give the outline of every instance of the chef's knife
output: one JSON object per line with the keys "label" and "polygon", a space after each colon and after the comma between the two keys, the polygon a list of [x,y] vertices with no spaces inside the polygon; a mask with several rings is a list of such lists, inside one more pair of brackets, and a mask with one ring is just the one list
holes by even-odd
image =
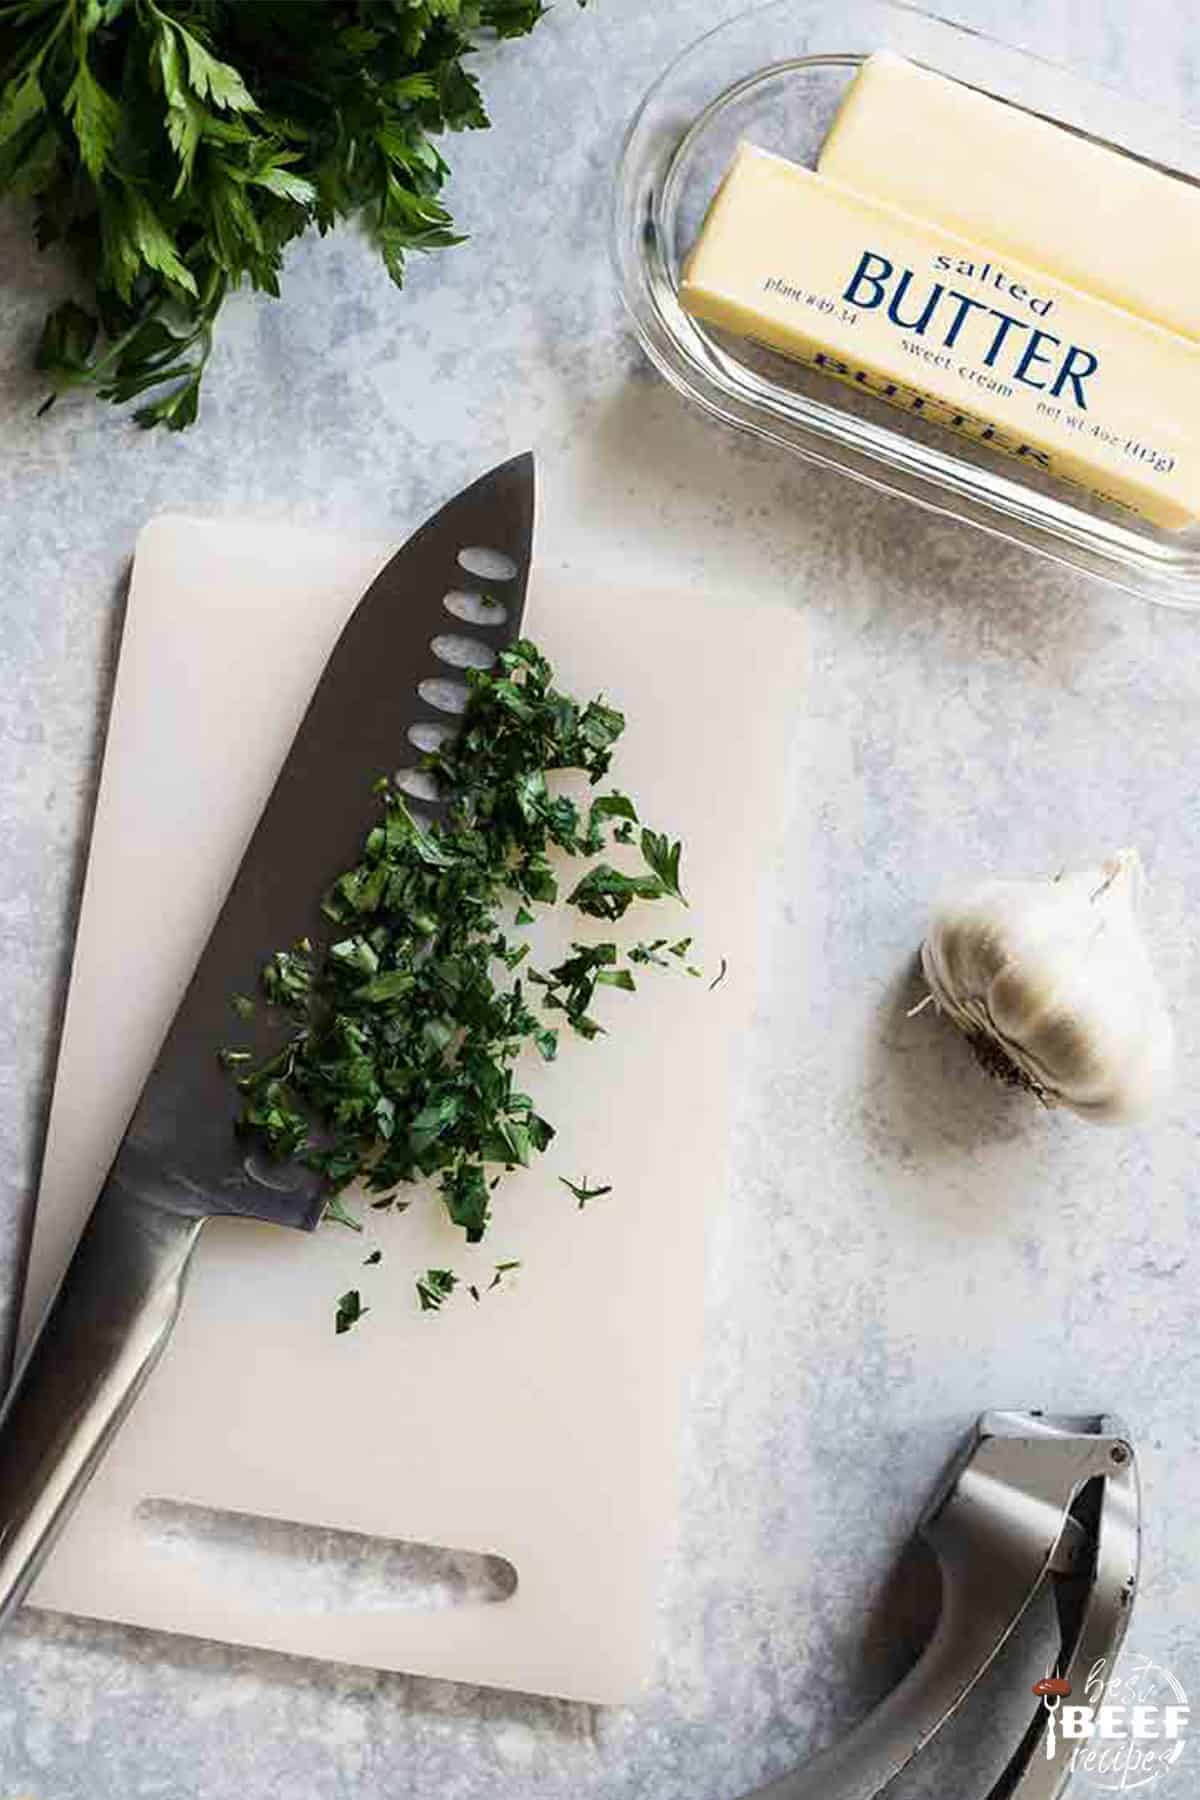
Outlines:
{"label": "chef's knife", "polygon": [[[374,779],[394,773],[453,725],[465,699],[463,667],[485,665],[520,633],[531,554],[534,502],[533,458],[526,454],[502,465],[452,501],[390,560],[361,600],[328,661],[55,1299],[0,1415],[0,1624],[19,1605],[78,1498],[159,1357],[178,1313],[188,1264],[205,1219],[230,1214],[312,1231],[324,1213],[319,1176],[293,1163],[274,1164],[248,1152],[234,1131],[239,1096],[217,1057],[236,1024],[231,1004],[273,952],[304,936],[323,937],[319,900],[337,874],[354,864],[377,813]],[[180,794],[183,807],[200,803],[199,796]]]}

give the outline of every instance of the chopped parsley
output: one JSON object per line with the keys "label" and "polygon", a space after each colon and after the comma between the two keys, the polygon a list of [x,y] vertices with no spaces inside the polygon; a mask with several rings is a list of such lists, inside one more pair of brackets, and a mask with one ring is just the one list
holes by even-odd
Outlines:
{"label": "chopped parsley", "polygon": [[[555,1128],[516,1079],[515,1066],[526,1046],[553,1062],[563,1035],[591,1040],[606,1029],[593,1010],[600,988],[636,992],[635,970],[685,965],[691,939],[654,938],[625,951],[616,941],[572,942],[563,959],[544,971],[529,966],[529,942],[513,935],[559,901],[564,863],[587,862],[564,903],[593,920],[619,921],[633,905],[682,901],[679,843],[642,825],[633,799],[615,789],[581,804],[551,783],[556,771],[580,771],[595,788],[605,777],[626,720],[601,697],[583,703],[555,687],[552,667],[533,644],[521,640],[488,672],[468,671],[469,698],[460,733],[422,761],[441,791],[439,816],[423,822],[391,781],[378,784],[379,815],[356,866],[337,877],[326,896],[327,943],[301,942],[270,957],[260,976],[261,994],[286,1027],[285,1040],[263,1061],[234,1050],[223,1057],[244,1098],[237,1129],[261,1152],[309,1165],[325,1178],[327,1217],[357,1232],[362,1224],[341,1196],[354,1183],[376,1210],[404,1210],[409,1185],[432,1180],[450,1220],[472,1245],[481,1242],[491,1224],[494,1196],[505,1172],[530,1165],[553,1142]],[[428,1270],[416,1283],[422,1310],[438,1310],[458,1283],[452,1270]],[[359,1318],[357,1293],[338,1301],[339,1332]],[[611,1189],[565,1182],[581,1205]],[[605,860],[624,841],[627,867]],[[516,1265],[497,1264],[492,1288]]]}
{"label": "chopped parsley", "polygon": [[438,1311],[458,1285],[458,1278],[452,1270],[430,1268],[415,1283],[421,1311]]}
{"label": "chopped parsley", "polygon": [[338,1336],[347,1332],[371,1309],[362,1305],[360,1292],[355,1289],[342,1294],[337,1302],[335,1316],[335,1329]]}
{"label": "chopped parsley", "polygon": [[[487,1285],[485,1292],[490,1292],[502,1285],[506,1276],[520,1269],[522,1265],[519,1260],[510,1260],[496,1264],[492,1279]],[[477,1285],[471,1284],[468,1289],[473,1299],[477,1302],[481,1299],[481,1291]]]}

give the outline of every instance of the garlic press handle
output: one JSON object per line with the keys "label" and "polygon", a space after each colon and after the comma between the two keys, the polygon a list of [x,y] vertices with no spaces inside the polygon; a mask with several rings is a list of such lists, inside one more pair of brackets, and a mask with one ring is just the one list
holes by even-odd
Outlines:
{"label": "garlic press handle", "polygon": [[[1075,1703],[1097,1703],[1091,1684],[1097,1670],[1102,1682],[1112,1675],[1127,1629],[1137,1588],[1140,1557],[1140,1490],[1136,1462],[1123,1425],[1111,1418],[1102,1422],[1112,1439],[1109,1468],[1103,1483],[1092,1483],[1075,1508],[1090,1526],[1089,1554],[1076,1568],[1058,1575],[1055,1586],[1062,1644],[1057,1673],[1070,1683]],[[1073,1747],[1060,1736],[1048,1743],[1048,1712],[1039,1704],[1021,1744],[989,1795],[987,1800],[1058,1800],[1068,1786],[1073,1770]]]}
{"label": "garlic press handle", "polygon": [[[932,1641],[913,1670],[854,1731],[754,1796],[751,1800],[875,1800],[956,1712],[1015,1630],[1045,1579],[1053,1576],[1092,1593],[1097,1574],[1104,1574],[1106,1596],[1117,1578],[1127,1578],[1124,1606],[1084,1607],[1092,1649],[1104,1642],[1114,1657],[1124,1628],[1137,1556],[1136,1487],[1130,1445],[1114,1421],[1051,1421],[1033,1414],[984,1414],[922,1521],[920,1532],[936,1554],[942,1585],[942,1606]],[[1066,1780],[1062,1765],[1033,1763],[1033,1752],[1043,1741],[1044,1718],[1039,1712],[989,1800],[1053,1800]],[[1071,1509],[1094,1481],[1126,1478],[1108,1532],[1095,1536]]]}

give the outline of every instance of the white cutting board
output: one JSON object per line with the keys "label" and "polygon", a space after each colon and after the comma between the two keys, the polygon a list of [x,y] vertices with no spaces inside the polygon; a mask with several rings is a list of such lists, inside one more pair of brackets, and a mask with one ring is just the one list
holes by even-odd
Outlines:
{"label": "white cutting board", "polygon": [[[704,1213],[722,1193],[737,1053],[756,986],[760,883],[780,827],[787,724],[799,702],[798,623],[786,613],[715,607],[694,595],[584,585],[548,574],[534,580],[525,622],[575,692],[604,691],[631,719],[612,778],[641,801],[645,818],[682,835],[691,912],[662,911],[663,930],[696,933],[698,961],[730,970],[717,990],[675,972],[647,975],[637,995],[603,994],[609,1037],[564,1043],[558,1064],[529,1076],[560,1136],[536,1168],[506,1181],[487,1242],[469,1251],[428,1199],[398,1218],[372,1218],[367,1239],[327,1225],[311,1236],[234,1220],[206,1226],[174,1340],[34,1589],[35,1605],[303,1655],[597,1701],[628,1698],[648,1669],[657,1570],[673,1514],[678,1428],[700,1323]],[[25,1342],[56,1284],[323,664],[345,618],[391,548],[275,527],[161,517],[138,544],[58,1068],[21,1331]],[[408,1590],[362,1596],[315,1578],[356,1542],[277,1530],[259,1557],[213,1551],[246,1521],[165,1510],[159,1502],[508,1558],[517,1590],[499,1602],[415,1605]],[[451,1264],[475,1280],[511,1256],[525,1264],[515,1286],[476,1305],[463,1292],[439,1315],[420,1315],[411,1283],[417,1270]],[[354,1285],[373,1309],[354,1333],[333,1335],[333,1300]],[[611,1182],[614,1192],[580,1214],[557,1175]],[[385,1250],[380,1268],[362,1267],[373,1244]]]}

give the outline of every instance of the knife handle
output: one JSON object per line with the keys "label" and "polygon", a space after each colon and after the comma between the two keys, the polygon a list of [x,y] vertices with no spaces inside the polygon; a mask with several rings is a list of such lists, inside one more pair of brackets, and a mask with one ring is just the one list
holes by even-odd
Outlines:
{"label": "knife handle", "polygon": [[110,1178],[98,1200],[43,1325],[0,1410],[0,1626],[5,1623],[29,1589],[79,1497],[162,1352],[178,1313],[189,1261],[204,1220],[174,1213],[146,1201]]}

